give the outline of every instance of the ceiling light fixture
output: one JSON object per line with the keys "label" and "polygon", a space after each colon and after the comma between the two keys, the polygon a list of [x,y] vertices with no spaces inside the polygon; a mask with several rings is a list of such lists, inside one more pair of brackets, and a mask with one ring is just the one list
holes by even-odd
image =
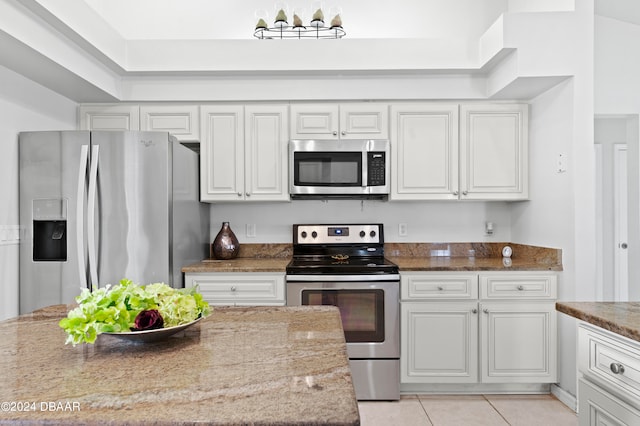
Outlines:
{"label": "ceiling light fixture", "polygon": [[[329,16],[332,17],[329,25],[325,25],[325,17],[321,2],[314,2],[311,13],[304,9],[298,7],[290,12],[286,4],[279,2],[275,6],[275,16],[272,27],[268,25],[269,20],[268,13],[264,10],[256,10],[255,15],[257,22],[254,32],[254,37],[261,39],[283,39],[287,38],[300,39],[338,39],[343,38],[346,34],[342,25],[341,8],[337,7],[333,7],[329,9]],[[307,26],[304,25],[305,18],[310,15],[311,17]]]}

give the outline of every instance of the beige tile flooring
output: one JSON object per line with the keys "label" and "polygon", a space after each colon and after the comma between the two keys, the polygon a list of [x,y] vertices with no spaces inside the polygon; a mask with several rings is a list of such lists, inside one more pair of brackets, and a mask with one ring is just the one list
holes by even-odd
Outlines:
{"label": "beige tile flooring", "polygon": [[362,426],[480,426],[578,426],[577,414],[551,395],[403,395],[399,401],[387,402],[362,401],[358,403]]}

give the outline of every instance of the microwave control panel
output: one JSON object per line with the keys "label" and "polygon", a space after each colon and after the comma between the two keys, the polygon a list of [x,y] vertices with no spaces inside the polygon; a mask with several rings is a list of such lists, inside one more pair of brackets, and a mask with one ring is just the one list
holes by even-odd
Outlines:
{"label": "microwave control panel", "polygon": [[384,186],[386,175],[385,152],[367,152],[367,186]]}

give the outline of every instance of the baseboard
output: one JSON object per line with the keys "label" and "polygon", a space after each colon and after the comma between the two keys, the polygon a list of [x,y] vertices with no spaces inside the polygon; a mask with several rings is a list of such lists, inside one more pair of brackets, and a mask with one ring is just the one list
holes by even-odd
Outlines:
{"label": "baseboard", "polygon": [[565,390],[554,384],[552,384],[550,389],[552,394],[560,401],[568,407],[575,412],[577,412],[577,401],[576,397]]}

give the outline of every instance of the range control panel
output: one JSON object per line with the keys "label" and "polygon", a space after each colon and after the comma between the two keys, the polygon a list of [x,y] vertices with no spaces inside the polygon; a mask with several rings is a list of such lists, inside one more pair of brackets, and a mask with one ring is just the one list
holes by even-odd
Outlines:
{"label": "range control panel", "polygon": [[294,225],[294,244],[346,244],[353,243],[357,244],[362,243],[383,243],[383,224],[363,224],[329,225],[323,224],[321,225]]}

